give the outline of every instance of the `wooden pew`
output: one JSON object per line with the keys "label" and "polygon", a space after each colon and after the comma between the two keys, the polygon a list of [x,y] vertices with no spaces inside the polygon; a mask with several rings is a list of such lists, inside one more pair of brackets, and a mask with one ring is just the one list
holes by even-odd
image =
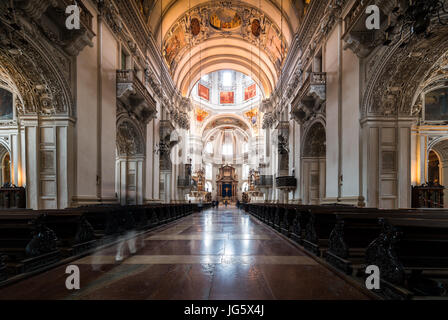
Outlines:
{"label": "wooden pew", "polygon": [[36,270],[59,261],[64,256],[76,255],[116,239],[118,235],[123,234],[129,230],[147,230],[157,225],[168,222],[193,213],[198,210],[197,205],[193,204],[150,204],[139,206],[100,205],[86,206],[61,210],[44,210],[36,211],[28,209],[11,209],[0,211],[0,281],[4,281],[9,276]]}
{"label": "wooden pew", "polygon": [[336,222],[335,212],[353,212],[374,211],[378,209],[364,208],[358,208],[350,206],[343,206],[339,205],[335,206],[316,206],[296,206],[296,212],[297,218],[293,220],[293,223],[291,237],[300,244],[304,246],[309,251],[318,256],[321,256],[328,246],[328,242],[330,234]]}
{"label": "wooden pew", "polygon": [[355,213],[336,213],[336,222],[330,234],[328,246],[325,257],[331,264],[348,273],[352,273],[353,270],[357,271],[365,267],[365,251],[368,246],[382,231],[382,225],[378,224],[378,219],[383,218],[406,219],[410,218],[417,219],[448,219],[447,212],[421,212],[417,210],[380,210],[382,211],[368,212],[362,211]]}
{"label": "wooden pew", "polygon": [[7,257],[4,253],[0,252],[0,282],[6,280],[8,277],[6,261]]}
{"label": "wooden pew", "polygon": [[57,238],[55,232],[46,226],[42,216],[38,214],[25,214],[16,213],[12,214],[4,214],[0,215],[0,252],[7,256],[6,263],[7,272],[11,274],[16,274],[33,271],[56,262],[61,259],[61,254],[57,247]]}
{"label": "wooden pew", "polygon": [[58,248],[60,249],[64,256],[68,256],[77,255],[92,249],[96,247],[97,243],[97,239],[93,228],[85,216],[82,212],[68,212],[65,210],[43,210],[42,219],[46,226],[55,232],[58,240],[57,243]]}
{"label": "wooden pew", "polygon": [[389,297],[397,297],[403,287],[418,295],[447,296],[448,284],[446,277],[448,270],[448,219],[385,218],[380,220],[383,225],[382,232],[368,247],[366,251],[366,262],[370,265],[375,265],[380,268],[381,282],[384,287],[382,293]]}
{"label": "wooden pew", "polygon": [[129,209],[125,206],[113,205],[93,205],[91,206],[85,206],[77,208],[70,208],[65,210],[75,212],[82,212],[95,231],[95,235],[99,240],[101,245],[115,240],[118,234],[122,233],[133,225],[135,221]]}

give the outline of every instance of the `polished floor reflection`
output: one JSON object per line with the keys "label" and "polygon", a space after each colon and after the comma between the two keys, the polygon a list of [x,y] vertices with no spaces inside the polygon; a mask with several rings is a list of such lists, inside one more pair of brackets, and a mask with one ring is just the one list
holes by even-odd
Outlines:
{"label": "polished floor reflection", "polygon": [[184,218],[157,231],[149,232],[135,238],[136,252],[131,255],[129,243],[124,243],[123,260],[116,263],[117,244],[71,263],[79,267],[81,276],[80,290],[70,291],[66,289],[66,266],[61,266],[0,290],[0,299],[368,299],[366,295],[305,254],[299,249],[268,228],[246,214],[234,208],[220,208],[219,210],[213,209]]}

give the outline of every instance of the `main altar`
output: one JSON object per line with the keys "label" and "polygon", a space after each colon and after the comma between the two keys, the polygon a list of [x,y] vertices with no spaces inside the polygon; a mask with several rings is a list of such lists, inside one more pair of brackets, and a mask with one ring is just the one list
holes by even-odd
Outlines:
{"label": "main altar", "polygon": [[225,201],[236,202],[237,198],[238,177],[235,172],[235,168],[229,165],[225,165],[218,169],[219,170],[216,181],[217,185],[217,198],[219,202]]}

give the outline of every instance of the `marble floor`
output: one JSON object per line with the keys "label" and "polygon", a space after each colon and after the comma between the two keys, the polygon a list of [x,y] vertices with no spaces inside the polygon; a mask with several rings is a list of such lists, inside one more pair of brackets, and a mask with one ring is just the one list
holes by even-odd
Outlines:
{"label": "marble floor", "polygon": [[7,287],[0,289],[0,299],[201,299],[245,299],[370,299],[366,294],[333,273],[276,233],[247,214],[235,208],[218,208],[191,215],[158,230],[146,233],[135,238],[137,252],[131,255],[128,242],[124,244],[124,260],[116,263],[115,258],[118,245],[111,246],[69,264],[79,266],[80,274],[80,290],[67,290],[65,283],[68,276],[65,272],[67,265],[60,266]]}

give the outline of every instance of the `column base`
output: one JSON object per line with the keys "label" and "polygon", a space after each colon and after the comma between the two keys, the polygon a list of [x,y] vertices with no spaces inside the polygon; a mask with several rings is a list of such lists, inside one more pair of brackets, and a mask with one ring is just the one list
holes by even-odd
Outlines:
{"label": "column base", "polygon": [[117,198],[113,197],[107,197],[101,198],[93,196],[74,196],[73,195],[72,200],[70,207],[76,207],[89,205],[104,204],[119,204],[119,202]]}
{"label": "column base", "polygon": [[352,197],[346,197],[336,198],[338,197],[332,198],[325,198],[321,200],[321,204],[339,204],[352,205],[358,207],[365,207],[366,205],[365,200],[363,196],[354,196]]}
{"label": "column base", "polygon": [[144,199],[144,203],[147,204],[157,203],[161,203],[161,200],[159,199]]}

